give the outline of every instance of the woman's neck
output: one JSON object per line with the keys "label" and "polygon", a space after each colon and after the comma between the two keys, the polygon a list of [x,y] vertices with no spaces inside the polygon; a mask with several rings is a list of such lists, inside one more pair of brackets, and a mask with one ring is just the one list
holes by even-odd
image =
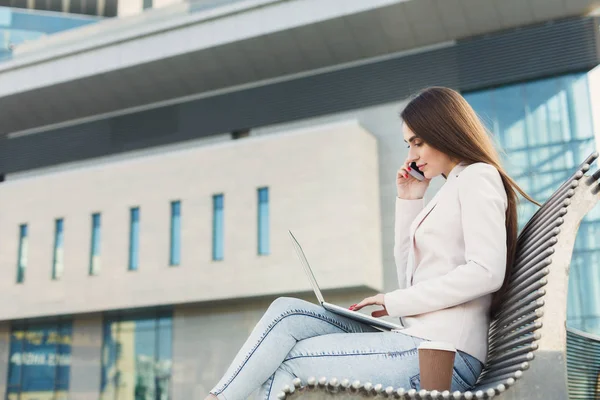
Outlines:
{"label": "woman's neck", "polygon": [[447,178],[450,174],[450,172],[460,163],[458,162],[451,162],[447,169],[441,174],[445,177],[444,178],[448,179]]}

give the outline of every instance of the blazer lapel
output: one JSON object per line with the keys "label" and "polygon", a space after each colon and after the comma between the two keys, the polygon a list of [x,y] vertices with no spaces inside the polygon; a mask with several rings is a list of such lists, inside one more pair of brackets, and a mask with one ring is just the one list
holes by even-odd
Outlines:
{"label": "blazer lapel", "polygon": [[417,266],[414,257],[414,250],[415,244],[414,239],[415,231],[423,221],[431,212],[435,207],[438,202],[440,196],[444,191],[448,184],[452,182],[468,164],[461,162],[453,168],[447,180],[444,184],[436,193],[426,206],[416,217],[409,229],[410,235],[410,243],[406,279],[406,287],[410,287],[412,284],[412,279]]}
{"label": "blazer lapel", "polygon": [[440,193],[443,189],[442,186],[436,193],[424,208],[415,218],[411,224],[409,232],[410,232],[411,241],[414,237],[415,231],[422,222],[433,209],[437,203]]}
{"label": "blazer lapel", "polygon": [[412,279],[414,272],[416,268],[416,263],[414,257],[414,235],[417,228],[428,215],[435,207],[437,203],[440,192],[442,192],[443,187],[438,190],[438,191],[428,203],[424,209],[419,213],[411,225],[409,231],[410,244],[409,249],[408,262],[406,278],[406,287],[410,287],[412,284]]}

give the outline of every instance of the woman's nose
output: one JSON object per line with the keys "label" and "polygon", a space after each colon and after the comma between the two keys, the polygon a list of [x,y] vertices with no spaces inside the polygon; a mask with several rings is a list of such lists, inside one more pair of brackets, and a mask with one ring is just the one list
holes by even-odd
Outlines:
{"label": "woman's nose", "polygon": [[409,148],[408,157],[409,161],[414,161],[418,159],[418,157],[415,150],[413,148]]}

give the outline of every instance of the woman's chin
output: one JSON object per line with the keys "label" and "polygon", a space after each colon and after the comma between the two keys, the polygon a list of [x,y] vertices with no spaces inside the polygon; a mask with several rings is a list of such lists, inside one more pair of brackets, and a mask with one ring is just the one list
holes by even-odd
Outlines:
{"label": "woman's chin", "polygon": [[425,178],[430,180],[436,177],[441,175],[441,173],[437,173],[428,171],[422,171]]}

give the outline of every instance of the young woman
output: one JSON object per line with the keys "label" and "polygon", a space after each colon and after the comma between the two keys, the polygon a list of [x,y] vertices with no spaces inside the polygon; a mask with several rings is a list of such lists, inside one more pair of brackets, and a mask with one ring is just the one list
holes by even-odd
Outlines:
{"label": "young woman", "polygon": [[[373,305],[382,307],[371,314],[375,317],[389,316],[402,318],[404,329],[382,332],[362,323],[328,312],[320,306],[294,298],[278,298],[269,307],[221,380],[211,391],[207,399],[232,400],[246,399],[255,389],[260,388],[258,399],[274,399],[284,386],[299,376],[304,382],[311,376],[357,379],[389,386],[420,389],[417,346],[423,341],[433,340],[451,343],[458,351],[455,359],[452,390],[466,391],[475,383],[486,360],[488,326],[510,274],[515,254],[517,234],[517,191],[527,199],[535,203],[504,171],[492,141],[473,110],[459,93],[447,88],[433,87],[420,92],[401,113],[404,141],[409,145],[408,157],[397,173],[396,223],[394,252],[400,289],[366,298],[350,308],[356,310]],[[440,175],[447,181],[426,206],[422,199],[431,179]],[[408,174],[413,161],[426,177],[421,182]]]}

